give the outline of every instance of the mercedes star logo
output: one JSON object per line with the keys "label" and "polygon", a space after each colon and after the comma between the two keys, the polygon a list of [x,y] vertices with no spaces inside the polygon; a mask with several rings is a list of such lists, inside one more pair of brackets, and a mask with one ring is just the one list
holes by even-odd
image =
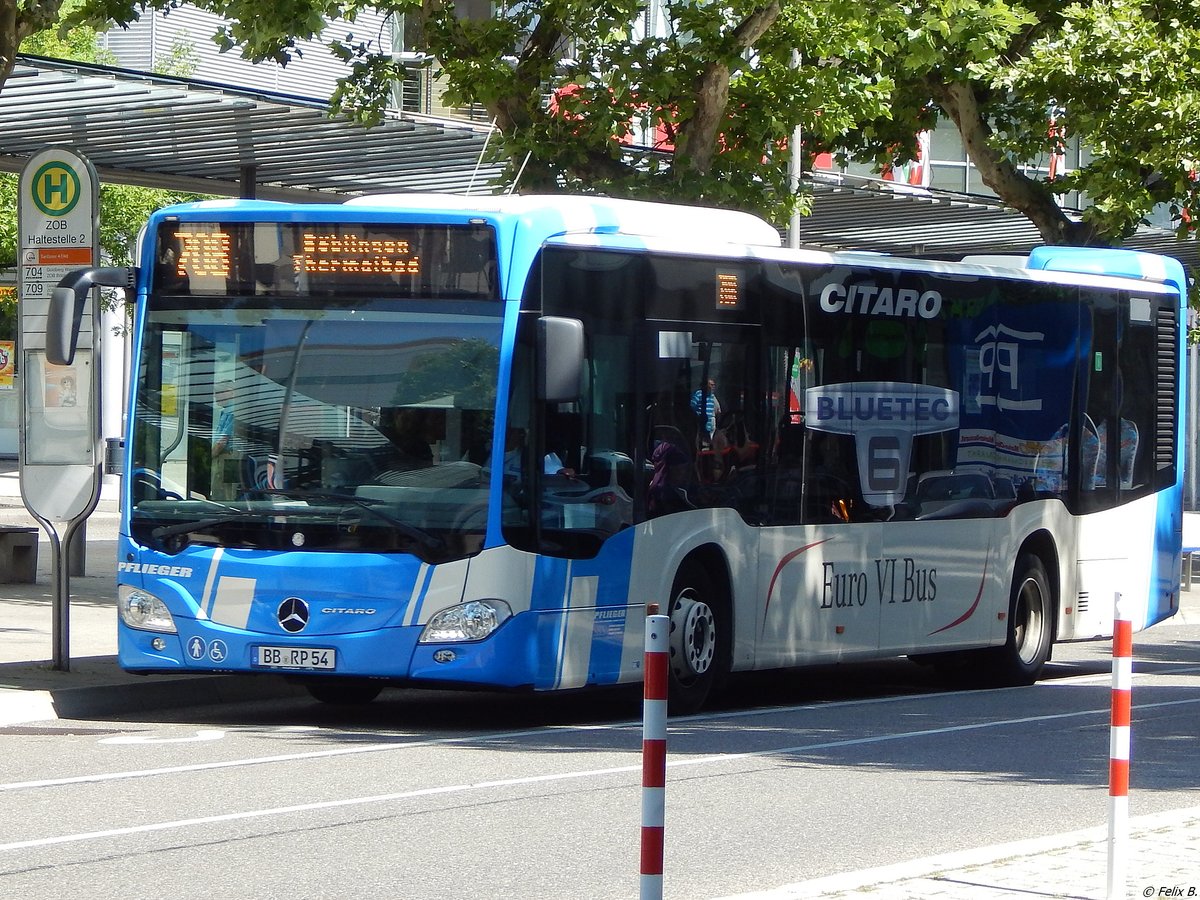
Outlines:
{"label": "mercedes star logo", "polygon": [[294,597],[289,597],[282,602],[278,608],[277,615],[280,626],[286,631],[297,634],[305,628],[309,620],[309,606],[304,600]]}

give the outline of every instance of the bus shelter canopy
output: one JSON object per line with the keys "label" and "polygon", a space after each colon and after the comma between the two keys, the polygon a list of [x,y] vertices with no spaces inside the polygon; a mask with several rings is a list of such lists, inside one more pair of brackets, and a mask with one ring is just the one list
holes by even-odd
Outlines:
{"label": "bus shelter canopy", "polygon": [[43,58],[22,57],[0,92],[0,169],[19,173],[29,156],[49,146],[68,146],[92,161],[102,182],[133,184],[210,194],[282,200],[342,200],[347,195],[384,191],[494,193],[493,181],[502,165],[484,158],[489,126],[470,122],[409,115],[389,118],[369,129],[344,118],[331,118],[327,101],[248,91],[215,84]]}
{"label": "bus shelter canopy", "polygon": [[[993,198],[896,184],[885,180],[828,172],[811,173],[815,214],[800,220],[800,244],[831,249],[861,249],[901,256],[959,259],[967,255],[1023,255],[1045,243],[1034,225],[1026,217]],[[1200,265],[1200,246],[1195,239],[1180,240],[1172,230],[1144,225],[1122,245],[1127,248],[1174,256],[1190,269]]]}

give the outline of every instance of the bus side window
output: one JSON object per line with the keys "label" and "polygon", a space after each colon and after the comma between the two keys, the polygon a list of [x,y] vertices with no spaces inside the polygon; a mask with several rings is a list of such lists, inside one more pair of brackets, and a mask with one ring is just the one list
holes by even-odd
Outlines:
{"label": "bus side window", "polygon": [[[1117,445],[1117,468],[1116,473],[1120,487],[1125,491],[1133,487],[1133,473],[1140,437],[1136,424],[1127,418],[1121,417],[1119,435]],[[1107,422],[1101,421],[1097,426],[1098,446],[1094,483],[1095,488],[1107,485],[1107,479],[1112,470],[1108,465],[1110,443],[1108,437]]]}
{"label": "bus side window", "polygon": [[1104,303],[1096,309],[1093,316],[1092,343],[1087,357],[1085,410],[1079,451],[1081,504],[1084,509],[1104,509],[1116,505],[1120,453],[1118,447],[1123,424],[1119,416],[1121,391],[1116,349],[1120,339],[1120,310]]}
{"label": "bus side window", "polygon": [[1119,440],[1119,478],[1124,500],[1164,487],[1175,482],[1175,469],[1180,463],[1170,449],[1175,445],[1176,429],[1180,426],[1174,413],[1175,396],[1170,390],[1163,392],[1160,387],[1171,383],[1170,372],[1162,367],[1173,364],[1159,354],[1160,343],[1173,341],[1171,324],[1175,317],[1170,301],[1162,299],[1150,304],[1138,317],[1129,312],[1129,320],[1124,322],[1117,355],[1116,385],[1118,393],[1116,405],[1122,431]]}

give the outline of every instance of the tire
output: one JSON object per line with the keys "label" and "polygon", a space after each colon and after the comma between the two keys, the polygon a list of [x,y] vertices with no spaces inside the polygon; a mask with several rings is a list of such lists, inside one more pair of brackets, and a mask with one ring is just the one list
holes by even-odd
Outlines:
{"label": "tire", "polygon": [[339,706],[351,706],[364,705],[374,700],[383,689],[383,685],[372,680],[338,679],[305,681],[304,687],[315,700],[327,704]]}
{"label": "tire", "polygon": [[697,561],[687,560],[680,568],[675,577],[667,610],[669,620],[669,655],[668,710],[673,715],[685,715],[695,712],[703,706],[715,686],[723,682],[730,666],[731,627],[726,605],[721,604],[716,584],[706,568]]}
{"label": "tire", "polygon": [[1006,686],[1030,685],[1036,682],[1050,656],[1053,631],[1055,606],[1044,564],[1038,555],[1024,551],[1018,557],[1011,588],[1009,612],[1007,620],[1007,637],[1005,646],[992,649],[988,674],[994,683]]}

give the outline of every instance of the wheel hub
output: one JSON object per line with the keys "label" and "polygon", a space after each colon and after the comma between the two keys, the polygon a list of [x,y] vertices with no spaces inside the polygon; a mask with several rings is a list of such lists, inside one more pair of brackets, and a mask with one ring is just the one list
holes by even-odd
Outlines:
{"label": "wheel hub", "polygon": [[1031,580],[1023,584],[1019,593],[1015,612],[1014,637],[1019,658],[1025,663],[1031,663],[1036,656],[1041,642],[1042,630],[1045,626],[1044,617],[1044,599],[1036,582]]}
{"label": "wheel hub", "polygon": [[706,673],[711,666],[715,655],[715,623],[712,611],[706,603],[697,599],[688,592],[684,592],[676,600],[670,618],[670,655],[672,669],[678,679],[686,682]]}

